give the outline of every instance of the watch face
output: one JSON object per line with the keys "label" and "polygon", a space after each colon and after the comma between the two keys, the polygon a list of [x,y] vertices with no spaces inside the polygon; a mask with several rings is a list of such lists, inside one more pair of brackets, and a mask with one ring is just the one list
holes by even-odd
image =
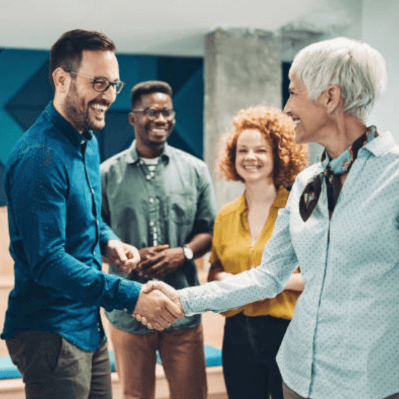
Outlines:
{"label": "watch face", "polygon": [[188,260],[192,260],[193,258],[193,252],[189,247],[185,246],[183,248],[185,258]]}

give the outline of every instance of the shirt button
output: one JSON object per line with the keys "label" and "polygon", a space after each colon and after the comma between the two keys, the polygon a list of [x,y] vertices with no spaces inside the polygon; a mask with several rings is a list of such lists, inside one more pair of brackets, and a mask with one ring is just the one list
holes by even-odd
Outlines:
{"label": "shirt button", "polygon": [[[152,221],[151,220],[149,224],[151,225],[149,226],[154,226],[154,222]],[[154,228],[154,230],[155,230],[155,229]]]}
{"label": "shirt button", "polygon": [[96,251],[94,249],[93,251],[93,255],[95,256],[96,255]]}
{"label": "shirt button", "polygon": [[151,204],[155,201],[154,200],[153,198],[150,198],[149,201]]}
{"label": "shirt button", "polygon": [[154,234],[157,230],[157,228],[155,226],[153,229]]}
{"label": "shirt button", "polygon": [[146,180],[150,180],[151,178],[150,174],[149,176],[148,174],[146,177]]}
{"label": "shirt button", "polygon": [[157,239],[157,235],[155,232],[153,235],[154,240]]}
{"label": "shirt button", "polygon": [[94,189],[91,189],[91,193],[94,194]]}
{"label": "shirt button", "polygon": [[81,142],[81,145],[84,145],[85,143],[85,141],[83,139]]}
{"label": "shirt button", "polygon": [[96,219],[96,224],[99,225],[99,221],[100,220]]}

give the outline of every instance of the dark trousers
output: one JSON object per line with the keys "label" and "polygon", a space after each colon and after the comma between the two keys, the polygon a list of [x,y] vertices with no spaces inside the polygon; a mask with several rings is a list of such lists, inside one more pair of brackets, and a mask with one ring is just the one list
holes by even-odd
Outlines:
{"label": "dark trousers", "polygon": [[83,351],[60,336],[46,332],[36,331],[25,331],[18,334],[13,338],[6,341],[10,357],[21,373],[25,384],[26,399],[112,399],[110,371],[110,363],[107,345],[104,341],[98,350],[93,352]]}
{"label": "dark trousers", "polygon": [[273,399],[283,399],[281,376],[277,366],[275,358],[290,321],[267,316],[249,317],[239,314],[226,319],[225,325],[222,356],[224,377],[229,399]]}

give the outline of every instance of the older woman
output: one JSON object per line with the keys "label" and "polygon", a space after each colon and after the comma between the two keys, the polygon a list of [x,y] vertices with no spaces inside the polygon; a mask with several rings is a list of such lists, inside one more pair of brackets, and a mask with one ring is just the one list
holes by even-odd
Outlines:
{"label": "older woman", "polygon": [[[222,280],[228,276],[259,266],[265,244],[271,237],[278,210],[285,207],[289,192],[284,188],[293,184],[295,177],[306,164],[306,152],[303,146],[296,145],[294,139],[294,126],[292,120],[280,111],[262,106],[242,110],[233,118],[233,129],[222,137],[224,144],[220,152],[219,172],[225,180],[242,181],[245,187],[245,193],[221,209],[215,221],[209,280]],[[297,298],[303,289],[303,281],[299,273],[292,275],[284,291],[275,298],[262,300],[224,313],[226,317],[223,344],[223,371],[229,399],[256,398],[282,399],[282,382],[275,358],[285,332],[292,317]]]}
{"label": "older woman", "polygon": [[[285,398],[350,399],[399,398],[399,245],[399,149],[389,132],[379,132],[375,126],[366,126],[365,119],[384,85],[386,72],[383,57],[367,44],[343,38],[337,38],[308,46],[297,54],[290,70],[290,97],[285,109],[295,122],[295,136],[298,143],[315,142],[325,147],[321,161],[300,173],[293,186],[286,208],[280,211],[273,234],[266,247],[259,267],[224,280],[188,290],[179,291],[181,303],[186,315],[209,310],[220,311],[240,306],[263,297],[272,297],[281,291],[298,263],[306,286],[297,303],[294,315],[280,348],[277,360],[283,378]],[[171,296],[179,297],[169,290]]]}

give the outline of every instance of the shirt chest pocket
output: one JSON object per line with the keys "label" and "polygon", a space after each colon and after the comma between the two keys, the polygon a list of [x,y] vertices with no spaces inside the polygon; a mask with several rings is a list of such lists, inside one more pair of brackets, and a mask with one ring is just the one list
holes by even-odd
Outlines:
{"label": "shirt chest pocket", "polygon": [[171,193],[169,197],[168,216],[173,222],[180,225],[193,223],[195,219],[196,209],[196,200],[193,194],[191,193],[177,194],[179,193]]}

